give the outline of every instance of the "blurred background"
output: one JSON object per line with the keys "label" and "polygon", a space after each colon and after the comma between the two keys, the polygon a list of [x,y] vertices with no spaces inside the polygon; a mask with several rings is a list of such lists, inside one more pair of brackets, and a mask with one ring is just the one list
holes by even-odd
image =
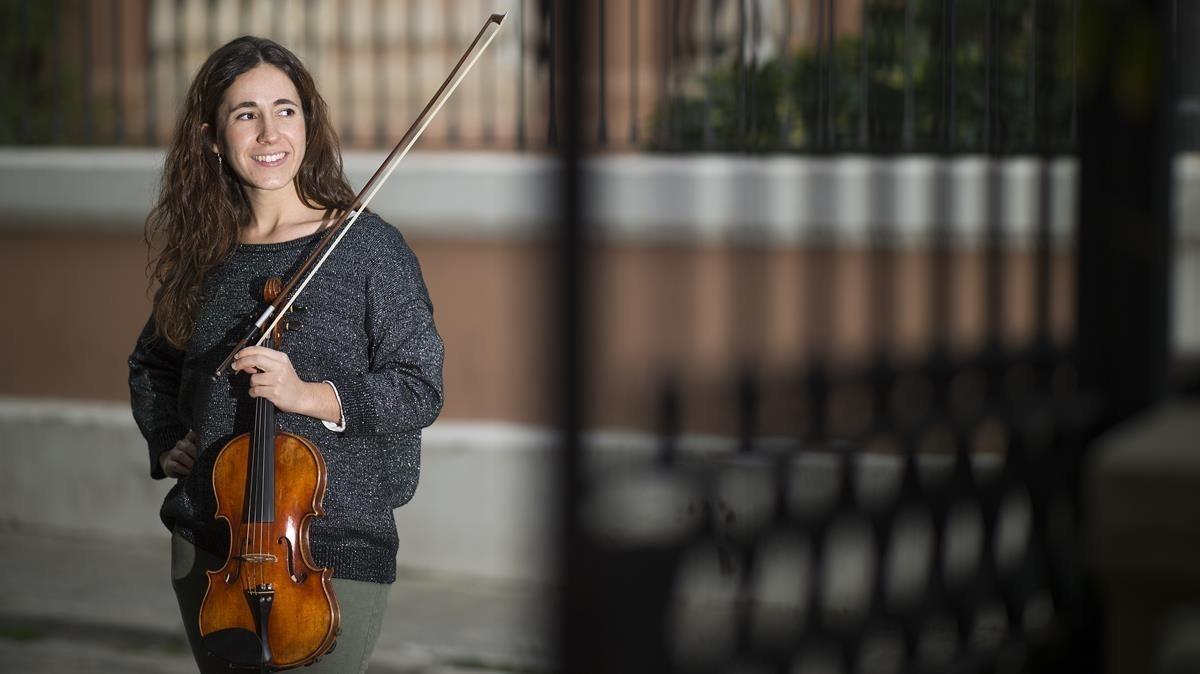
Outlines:
{"label": "blurred background", "polygon": [[[334,116],[350,181],[359,188],[400,138],[491,12],[508,13],[499,36],[371,207],[403,232],[420,259],[446,349],[446,408],[425,436],[422,484],[414,501],[397,512],[401,572],[375,664],[380,671],[536,670],[652,672],[1200,671],[1197,527],[1189,521],[1200,482],[1195,398],[1200,350],[1200,81],[1197,8],[1175,0],[586,0],[65,0],[37,2],[0,2],[0,451],[0,559],[19,579],[0,592],[0,659],[18,671],[46,662],[39,643],[84,642],[79,661],[112,659],[130,634],[177,646],[180,632],[165,582],[148,586],[124,615],[97,607],[104,581],[62,585],[45,558],[103,558],[128,569],[165,565],[166,536],[156,512],[167,485],[149,480],[144,447],[128,412],[126,357],[150,310],[144,225],[189,78],[212,50],[242,33],[272,37],[297,53],[313,72]],[[167,647],[136,666],[165,672],[180,655]],[[144,671],[127,664],[95,665],[94,671]]]}

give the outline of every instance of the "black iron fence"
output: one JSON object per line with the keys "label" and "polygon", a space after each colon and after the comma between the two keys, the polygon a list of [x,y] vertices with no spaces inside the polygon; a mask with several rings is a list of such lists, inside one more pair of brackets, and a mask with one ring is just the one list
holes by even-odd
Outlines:
{"label": "black iron fence", "polygon": [[[594,193],[581,166],[594,148],[588,94],[595,65],[582,38],[564,48],[561,264],[561,373],[564,443],[562,556],[566,587],[562,616],[565,672],[1102,672],[1100,620],[1082,540],[1081,472],[1092,438],[1165,395],[1169,162],[1177,145],[1170,3],[1128,2],[1090,8],[1084,17],[1073,2],[867,2],[858,4],[859,34],[843,41],[837,19],[847,3],[813,1],[817,41],[807,60],[772,59],[756,49],[761,3],[702,3],[703,7],[734,7],[739,20],[727,72],[705,67],[699,88],[688,85],[675,33],[663,36],[663,81],[652,146],[681,151],[714,148],[751,152],[793,147],[823,152],[834,161],[850,150],[877,157],[916,148],[939,156],[932,183],[936,204],[923,271],[928,342],[918,357],[902,357],[891,347],[898,324],[895,184],[880,176],[866,195],[873,218],[861,294],[848,304],[836,290],[847,258],[832,227],[809,237],[796,269],[785,269],[751,227],[728,239],[726,291],[677,303],[700,263],[695,252],[663,248],[657,281],[637,291],[661,294],[663,312],[646,318],[665,346],[650,372],[608,372],[596,358],[606,331],[595,302],[608,288],[594,267],[605,247],[589,235],[586,208]],[[965,153],[986,154],[985,190],[974,198],[986,214],[978,293],[968,307],[981,313],[980,339],[968,348],[952,348],[949,336],[964,307],[951,298],[975,271],[963,267],[951,225],[961,196],[951,189],[950,166]],[[650,379],[658,431],[653,452],[630,449],[621,461],[593,449],[594,380],[605,376]],[[1008,265],[1000,168],[1012,152],[1037,158],[1034,264],[1023,273]],[[1072,259],[1055,258],[1051,247],[1048,176],[1054,155],[1079,153],[1080,222]],[[725,369],[702,376],[681,367],[675,347],[697,341],[695,304],[730,303]],[[802,306],[796,356],[782,367],[763,362],[762,336],[780,318],[768,278],[786,271],[792,281],[787,300]],[[1076,319],[1068,335],[1054,334],[1049,318],[1055,266],[1074,265]],[[865,305],[873,349],[857,362],[838,360],[837,322]],[[1026,279],[1037,312],[1032,330],[1019,340],[1005,339],[1015,279]],[[566,35],[587,35],[591,3],[568,3],[559,19]],[[839,185],[807,183],[797,203],[828,202]],[[698,438],[696,419],[728,418],[724,427]],[[689,3],[665,2],[667,14],[685,13]]]}

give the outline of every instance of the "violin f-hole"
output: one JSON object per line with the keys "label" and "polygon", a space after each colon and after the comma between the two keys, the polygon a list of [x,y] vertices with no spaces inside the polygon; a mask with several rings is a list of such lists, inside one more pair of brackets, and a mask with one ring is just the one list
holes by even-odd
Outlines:
{"label": "violin f-hole", "polygon": [[293,582],[298,583],[303,583],[308,577],[308,573],[303,571],[297,576],[294,563],[293,548],[289,539],[285,536],[280,536],[277,542],[285,547],[287,554],[287,565],[289,575]]}

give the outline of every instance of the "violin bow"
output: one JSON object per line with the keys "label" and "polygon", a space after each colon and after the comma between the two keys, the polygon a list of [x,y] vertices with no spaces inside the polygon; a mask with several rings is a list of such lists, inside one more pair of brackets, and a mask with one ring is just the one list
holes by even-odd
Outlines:
{"label": "violin bow", "polygon": [[274,302],[264,310],[245,336],[239,340],[214,373],[213,379],[219,378],[230,366],[235,355],[253,340],[256,346],[261,345],[271,334],[277,324],[290,308],[328,257],[364,211],[400,162],[404,158],[498,33],[507,13],[496,13],[489,17],[445,80],[385,160],[358,194],[346,213],[337,219],[337,224],[329,226],[319,243]]}

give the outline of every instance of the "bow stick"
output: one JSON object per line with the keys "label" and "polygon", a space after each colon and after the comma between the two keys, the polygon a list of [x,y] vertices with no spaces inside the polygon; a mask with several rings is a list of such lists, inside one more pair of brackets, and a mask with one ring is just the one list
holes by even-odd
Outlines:
{"label": "bow stick", "polygon": [[310,281],[396,168],[498,33],[506,13],[498,13],[490,16],[441,86],[379,168],[355,198],[346,214],[340,218],[337,225],[330,226],[317,246],[278,297],[263,313],[217,368],[213,378],[219,378],[231,364],[235,355],[257,337],[256,346],[264,342]]}

